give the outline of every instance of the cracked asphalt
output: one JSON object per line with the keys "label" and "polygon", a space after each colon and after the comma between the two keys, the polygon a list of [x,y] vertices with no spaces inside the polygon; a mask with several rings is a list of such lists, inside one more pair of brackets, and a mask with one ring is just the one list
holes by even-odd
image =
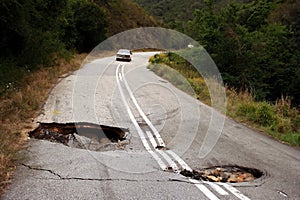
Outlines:
{"label": "cracked asphalt", "polygon": [[[187,187],[185,186],[178,190],[183,194],[176,194],[178,189],[175,189],[180,185],[186,185],[197,194],[197,189],[183,177],[170,172],[164,172],[160,170],[149,156],[144,151],[134,151],[125,153],[121,151],[107,152],[90,152],[80,149],[73,149],[63,145],[41,140],[32,139],[29,144],[29,148],[31,151],[30,158],[27,162],[20,165],[16,174],[13,187],[4,197],[4,199],[107,199],[138,199],[145,198],[147,199],[163,197],[176,198],[184,198],[184,191]],[[134,160],[141,165],[139,166],[134,163],[126,163],[128,159]],[[157,185],[161,188],[159,193],[157,193]],[[122,170],[120,170],[117,163],[122,166]],[[118,157],[124,157],[120,160],[117,160]],[[111,161],[116,163],[105,164]],[[130,154],[130,158],[124,156]]]}
{"label": "cracked asphalt", "polygon": [[[251,183],[232,184],[234,189],[220,185],[229,195],[223,195],[214,190],[208,183],[202,183],[219,199],[242,199],[234,194],[235,188],[249,199],[300,199],[300,153],[299,149],[288,146],[230,119],[226,119],[222,133],[216,145],[208,155],[202,159],[199,155],[199,150],[207,132],[212,115],[212,109],[176,88],[166,81],[146,69],[148,58],[154,53],[134,53],[132,63],[115,62],[114,57],[102,58],[87,64],[80,70],[61,80],[51,93],[36,121],[48,123],[87,122],[128,128],[130,133],[128,137],[129,143],[124,148],[111,151],[96,152],[83,149],[72,148],[64,145],[43,140],[29,139],[28,147],[24,152],[26,158],[18,167],[11,185],[2,198],[15,200],[22,199],[34,200],[41,199],[205,199],[211,199],[185,177],[179,174],[162,170],[158,164],[144,147],[121,99],[116,80],[116,68],[121,63],[124,67],[126,78],[140,106],[161,135],[167,147],[179,155],[191,168],[196,169],[219,165],[237,165],[256,168],[265,172],[263,177]],[[127,101],[135,117],[142,122],[137,110],[131,99],[127,97]]]}
{"label": "cracked asphalt", "polygon": [[141,180],[133,179],[129,179],[121,178],[117,179],[107,178],[89,178],[71,177],[64,177],[61,175],[53,171],[48,169],[44,169],[39,167],[33,167],[22,163],[21,165],[31,170],[43,171],[48,172],[56,177],[61,180],[73,180],[90,181],[121,181],[136,182],[140,181],[147,182],[166,182],[170,181],[181,182],[185,183],[192,184],[186,180],[174,179],[170,178],[167,180],[163,180],[155,179],[157,180],[145,179]]}

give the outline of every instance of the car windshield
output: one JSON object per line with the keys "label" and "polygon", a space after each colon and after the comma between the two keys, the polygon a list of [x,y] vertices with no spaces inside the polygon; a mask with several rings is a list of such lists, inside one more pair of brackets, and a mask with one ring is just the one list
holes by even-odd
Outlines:
{"label": "car windshield", "polygon": [[131,54],[130,51],[131,50],[124,49],[120,49],[118,52],[118,54]]}

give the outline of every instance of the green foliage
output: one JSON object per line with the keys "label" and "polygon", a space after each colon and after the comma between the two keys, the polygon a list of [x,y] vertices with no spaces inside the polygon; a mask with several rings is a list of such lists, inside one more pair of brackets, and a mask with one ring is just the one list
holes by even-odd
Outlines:
{"label": "green foliage", "polygon": [[78,32],[78,40],[77,38],[76,45],[77,49],[81,52],[88,52],[90,51],[102,41],[105,39],[105,38],[107,23],[104,11],[101,7],[94,3],[90,2],[83,2],[76,11],[75,14],[75,20],[76,28]]}
{"label": "green foliage", "polygon": [[259,106],[259,109],[257,111],[257,119],[256,119],[259,124],[263,126],[271,126],[275,121],[274,114],[275,116],[274,110],[271,105],[266,102],[262,102]]}
{"label": "green foliage", "polygon": [[45,65],[48,66],[54,63],[54,56],[65,54],[65,46],[60,38],[61,32],[60,28],[61,24],[59,19],[63,16],[62,8],[66,5],[66,1],[32,1],[28,0],[26,1],[2,1],[0,5],[1,16],[0,25],[0,29],[1,41],[0,45],[3,52],[0,56],[0,69],[1,75],[6,76],[1,79],[1,91],[6,90],[8,86],[17,82],[25,71],[28,72],[37,68],[41,65]]}
{"label": "green foliage", "polygon": [[245,118],[246,119],[251,121],[255,121],[256,119],[256,114],[258,109],[257,106],[253,103],[242,103],[242,104],[238,106],[237,115],[240,116],[244,116]]}
{"label": "green foliage", "polygon": [[[200,99],[207,104],[211,103],[210,99],[210,95],[208,89],[204,80],[200,75],[198,71],[189,63],[187,61],[177,54],[172,52],[168,52],[165,54],[157,54],[150,58],[149,63],[151,64],[147,67],[158,75],[169,81],[178,88],[187,93],[191,95],[195,95],[196,98]],[[187,54],[193,53],[193,50],[189,50],[180,52],[182,55]]]}
{"label": "green foliage", "polygon": [[244,116],[248,119],[246,120],[250,120],[262,126],[268,127],[273,125],[275,122],[275,115],[274,108],[272,108],[272,106],[266,102],[257,103],[253,102],[252,102],[249,104],[245,103],[244,105],[243,103],[239,106],[238,111],[238,113],[242,116]]}
{"label": "green foliage", "polygon": [[300,58],[300,51],[299,47],[300,39],[300,32],[299,28],[300,18],[300,1],[278,0],[269,1],[267,0],[240,0],[218,1],[212,0],[202,1],[188,0],[184,1],[176,0],[162,0],[158,1],[142,0],[135,0],[136,2],[145,7],[148,12],[155,16],[164,23],[166,27],[176,29],[187,34],[200,43],[209,53],[217,65],[226,84],[241,91],[248,90],[255,94],[256,99],[261,100],[265,100],[274,102],[282,96],[290,96],[294,105],[300,105],[300,85],[300,66],[299,62]]}
{"label": "green foliage", "polygon": [[[58,58],[70,56],[70,52],[78,51],[81,52],[88,52],[106,38],[110,34],[141,26],[152,26],[156,24],[155,20],[149,16],[139,7],[128,0],[122,0],[118,1],[112,0],[44,0],[25,0],[21,1],[13,0],[1,0],[0,5],[0,47],[1,51],[0,58],[0,94],[12,88],[17,88],[17,83],[22,77],[24,73],[29,73],[41,67],[53,66]],[[128,16],[129,22],[128,21],[124,16]],[[117,29],[114,27],[122,27]],[[121,22],[122,26],[119,26]]]}
{"label": "green foliage", "polygon": [[0,96],[6,91],[13,91],[17,88],[18,84],[18,80],[22,78],[23,74],[25,73],[23,68],[17,68],[14,60],[6,60],[4,59],[0,61]]}
{"label": "green foliage", "polygon": [[[274,104],[266,101],[255,101],[254,96],[247,91],[236,93],[236,91],[227,88],[226,92],[227,94],[227,114],[238,121],[244,122],[266,132],[275,137],[281,140],[296,146],[300,146],[300,114],[298,109],[292,106],[291,100],[283,97]],[[158,75],[168,80],[178,88],[186,92],[186,86],[183,81],[181,82],[174,78],[174,76],[179,77],[178,73],[184,77],[192,88],[193,92],[189,90],[188,94],[195,94],[198,99],[205,103],[210,104],[210,96],[204,80],[190,63],[189,63],[177,54],[169,52],[165,54],[158,54],[150,58],[149,63],[150,63],[149,68]],[[189,52],[192,50],[186,50]]]}
{"label": "green foliage", "polygon": [[199,8],[203,6],[203,2],[200,1],[190,0],[183,1],[179,0],[133,0],[136,2],[140,5],[145,8],[147,12],[154,16],[157,19],[165,26],[169,28],[176,29],[180,31],[184,31],[184,29],[185,25],[188,20],[192,19],[193,11],[194,9]]}
{"label": "green foliage", "polygon": [[[243,90],[247,89],[254,92],[256,98],[260,100],[267,100],[274,101],[283,95],[292,97],[294,105],[299,105],[300,101],[297,97],[299,93],[300,87],[295,84],[300,82],[298,73],[299,69],[300,52],[299,45],[295,47],[295,41],[299,41],[299,34],[294,31],[299,29],[294,23],[294,21],[299,21],[294,13],[294,18],[287,22],[282,22],[280,18],[271,20],[269,19],[277,13],[277,9],[283,4],[282,1],[273,1],[261,0],[243,4],[237,3],[232,3],[217,12],[213,4],[209,4],[204,8],[200,10],[195,10],[193,20],[189,22],[188,26],[186,29],[187,33],[200,42],[210,54],[216,63],[223,76],[225,83],[231,87]],[[290,9],[287,13],[297,12]]]}

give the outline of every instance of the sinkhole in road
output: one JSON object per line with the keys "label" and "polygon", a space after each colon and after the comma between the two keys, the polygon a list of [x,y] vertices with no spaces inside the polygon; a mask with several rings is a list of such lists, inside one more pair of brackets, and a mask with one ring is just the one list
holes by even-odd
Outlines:
{"label": "sinkhole in road", "polygon": [[250,182],[263,176],[263,172],[257,169],[245,167],[234,165],[229,165],[225,166],[218,166],[196,170],[191,171],[185,170],[184,170],[179,173],[187,177],[198,180],[214,182],[226,182],[233,183]]}
{"label": "sinkhole in road", "polygon": [[106,151],[124,148],[129,142],[126,137],[130,131],[125,128],[115,127],[90,123],[84,122],[79,122],[77,123],[39,123],[38,127],[29,133],[29,137],[33,138],[47,140],[51,142],[61,143],[67,146],[75,148],[86,149],[94,151]]}

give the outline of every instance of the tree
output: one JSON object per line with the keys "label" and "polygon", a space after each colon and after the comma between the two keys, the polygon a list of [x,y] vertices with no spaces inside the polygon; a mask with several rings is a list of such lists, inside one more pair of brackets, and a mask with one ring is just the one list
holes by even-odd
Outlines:
{"label": "tree", "polygon": [[105,11],[100,7],[96,4],[91,2],[86,2],[84,1],[75,12],[75,18],[76,28],[78,32],[78,39],[76,43],[76,45],[77,49],[81,52],[87,52],[93,49],[99,43],[105,39],[105,38],[107,23],[105,16]]}
{"label": "tree", "polygon": [[[299,86],[297,86],[299,76],[299,62],[300,58],[299,43],[299,18],[295,17],[300,13],[300,9],[296,10],[294,6],[285,6],[286,10],[279,9],[283,1],[273,1],[261,0],[243,4],[237,3],[229,4],[220,11],[216,11],[213,7],[212,1],[206,1],[206,6],[204,9],[195,11],[193,20],[189,22],[187,31],[191,36],[202,44],[210,54],[221,72],[224,80],[226,84],[237,89],[249,90],[255,93],[257,99],[274,101],[282,96],[296,97],[299,92]],[[293,102],[298,102],[295,97]],[[298,3],[290,3],[294,5]],[[283,11],[285,15],[281,14]]]}

